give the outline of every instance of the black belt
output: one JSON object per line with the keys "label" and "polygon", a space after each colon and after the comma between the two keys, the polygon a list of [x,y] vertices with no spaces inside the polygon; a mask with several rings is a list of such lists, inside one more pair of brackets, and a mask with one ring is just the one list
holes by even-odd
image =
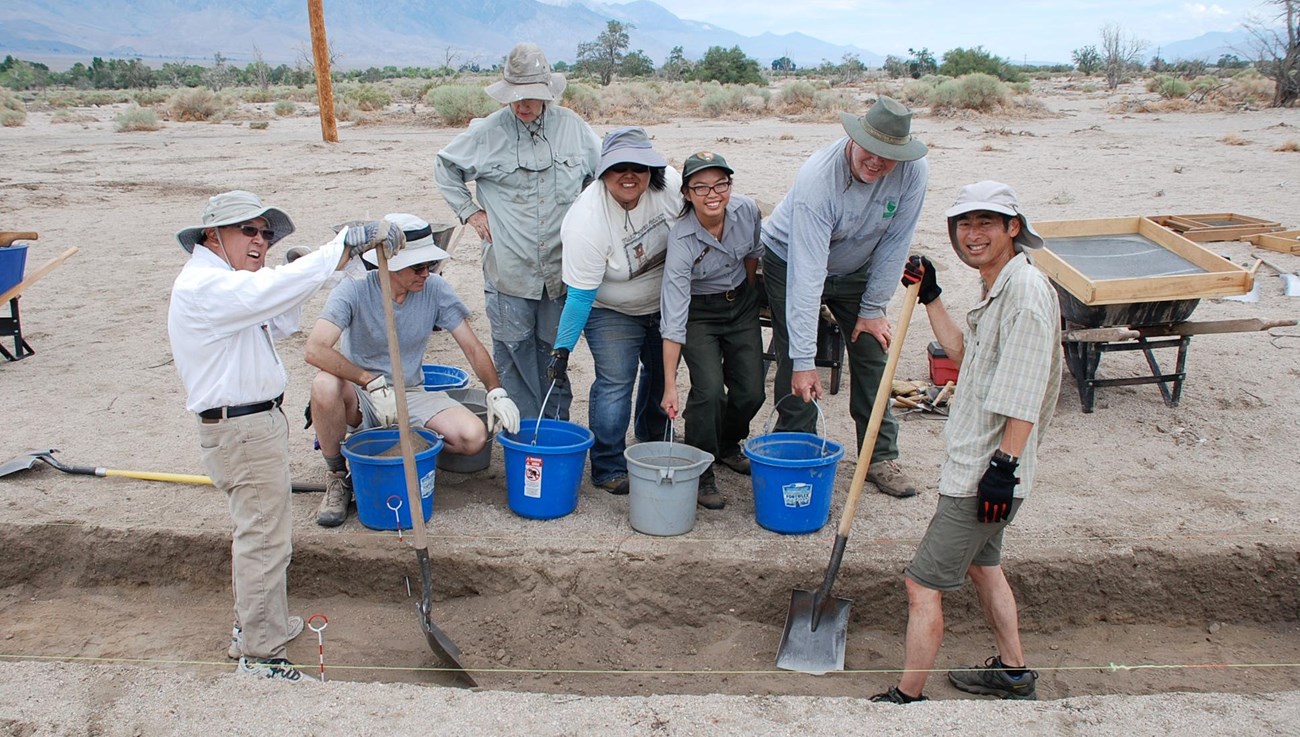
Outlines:
{"label": "black belt", "polygon": [[694,300],[701,300],[707,302],[714,302],[718,301],[733,302],[739,297],[747,285],[747,281],[743,280],[736,288],[728,290],[726,292],[702,295],[696,295],[691,298]]}
{"label": "black belt", "polygon": [[203,420],[214,422],[221,420],[264,412],[283,405],[283,393],[274,399],[262,402],[233,406],[214,408],[202,411],[198,414]]}

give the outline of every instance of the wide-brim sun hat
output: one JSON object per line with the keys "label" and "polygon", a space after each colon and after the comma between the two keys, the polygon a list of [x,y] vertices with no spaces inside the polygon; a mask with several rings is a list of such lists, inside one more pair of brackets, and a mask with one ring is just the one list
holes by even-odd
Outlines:
{"label": "wide-brim sun hat", "polygon": [[950,239],[954,248],[959,252],[956,236],[956,220],[960,215],[977,211],[987,211],[1017,218],[1020,222],[1020,232],[1014,239],[1017,253],[1022,252],[1023,248],[1036,249],[1041,248],[1044,243],[1042,238],[1032,227],[1020,208],[1016,192],[1008,185],[996,181],[987,180],[964,186],[960,191],[954,204],[944,213],[947,220]]}
{"label": "wide-brim sun hat", "polygon": [[[417,264],[436,262],[450,258],[450,254],[437,244],[448,240],[453,230],[450,226],[436,230],[426,221],[414,215],[403,213],[393,213],[385,216],[384,220],[401,228],[406,238],[406,243],[402,250],[388,260],[389,271],[397,271]],[[374,249],[363,254],[363,259],[372,265],[378,266],[378,257]]]}
{"label": "wide-brim sun hat", "polygon": [[843,128],[853,141],[869,152],[886,159],[903,162],[920,159],[928,153],[928,147],[910,133],[912,113],[906,106],[890,97],[881,95],[864,116],[859,117],[846,113],[840,113]]}
{"label": "wide-brim sun hat", "polygon": [[544,53],[536,44],[522,43],[516,45],[508,54],[503,71],[503,79],[484,88],[487,95],[500,102],[508,104],[525,100],[553,101],[560,99],[568,83],[562,74],[552,72]]}
{"label": "wide-brim sun hat", "polygon": [[241,190],[234,190],[215,195],[210,198],[203,212],[200,225],[185,228],[177,232],[176,237],[181,247],[188,253],[192,253],[196,245],[202,242],[204,229],[239,224],[257,218],[264,218],[268,224],[267,228],[275,233],[275,238],[268,243],[268,248],[295,231],[293,223],[287,214],[278,208],[264,204],[256,194]]}
{"label": "wide-brim sun hat", "polygon": [[711,168],[717,168],[725,171],[728,176],[734,174],[734,169],[730,167],[722,155],[709,151],[699,151],[687,157],[681,171],[683,183],[688,182],[691,176],[700,171]]}
{"label": "wide-brim sun hat", "polygon": [[602,153],[596,176],[601,177],[610,167],[620,163],[634,163],[653,168],[662,168],[667,166],[667,160],[654,149],[645,130],[640,127],[621,127],[607,133],[602,143]]}

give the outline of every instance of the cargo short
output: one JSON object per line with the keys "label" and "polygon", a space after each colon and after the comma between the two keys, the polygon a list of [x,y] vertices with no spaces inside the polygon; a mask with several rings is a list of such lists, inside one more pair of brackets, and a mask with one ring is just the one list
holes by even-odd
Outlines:
{"label": "cargo short", "polygon": [[995,566],[1000,564],[1003,533],[1006,527],[1014,518],[1024,499],[1013,499],[1009,518],[998,523],[981,523],[976,516],[978,497],[955,497],[940,495],[937,509],[911,562],[904,571],[906,576],[924,587],[940,591],[954,591],[962,588],[970,565]]}

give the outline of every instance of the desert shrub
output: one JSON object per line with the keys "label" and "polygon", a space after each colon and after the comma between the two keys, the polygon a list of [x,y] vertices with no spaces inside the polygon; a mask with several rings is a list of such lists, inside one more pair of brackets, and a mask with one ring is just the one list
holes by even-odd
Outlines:
{"label": "desert shrub", "polygon": [[927,104],[930,100],[936,86],[923,80],[918,79],[907,82],[903,87],[900,93],[902,101],[913,104]]}
{"label": "desert shrub", "polygon": [[387,107],[392,101],[391,95],[382,88],[369,84],[364,84],[348,89],[344,92],[343,97],[361,111],[371,112],[381,110]]}
{"label": "desert shrub", "polygon": [[1234,102],[1245,102],[1252,103],[1271,100],[1274,94],[1275,84],[1272,80],[1265,77],[1255,69],[1249,69],[1234,76],[1226,86],[1219,90],[1216,94],[1226,100]]}
{"label": "desert shrub", "polygon": [[251,121],[249,124],[249,128],[252,130],[265,130],[269,128],[269,122],[264,120],[260,121]]}
{"label": "desert shrub", "polygon": [[743,90],[735,88],[726,88],[710,91],[701,102],[701,110],[706,116],[716,118],[743,109],[744,94]]}
{"label": "desert shrub", "polygon": [[617,114],[624,113],[645,115],[662,107],[664,92],[662,85],[639,82],[620,82],[609,86],[602,90],[602,109],[607,113]]}
{"label": "desert shrub", "polygon": [[73,93],[66,91],[50,91],[42,94],[37,97],[36,102],[43,106],[59,109],[77,106],[78,99]]}
{"label": "desert shrub", "polygon": [[175,93],[171,99],[169,106],[172,119],[179,121],[204,121],[219,120],[222,116],[225,106],[224,99],[207,88],[199,87],[190,89],[182,89]]}
{"label": "desert shrub", "polygon": [[257,87],[241,91],[239,94],[240,99],[252,103],[265,103],[272,102],[275,98],[275,94],[269,89],[264,89]]}
{"label": "desert shrub", "polygon": [[[465,85],[448,85],[434,88],[427,95],[426,102],[432,106],[445,125],[456,127],[464,126],[472,119],[489,115],[500,107],[499,103],[487,96],[482,87]],[[568,100],[568,90],[564,97]]]}
{"label": "desert shrub", "polygon": [[1187,97],[1191,90],[1190,86],[1181,79],[1167,75],[1158,75],[1147,81],[1147,91],[1155,93],[1165,99],[1174,99]]}
{"label": "desert shrub", "polygon": [[336,98],[334,103],[335,115],[336,121],[351,121],[356,111],[355,107],[348,101],[342,98]]}
{"label": "desert shrub", "polygon": [[99,106],[110,105],[117,101],[113,93],[105,91],[90,91],[79,94],[79,105],[84,106]]}
{"label": "desert shrub", "polygon": [[562,100],[564,106],[569,108],[579,115],[585,118],[594,118],[601,112],[603,105],[602,97],[599,91],[587,85],[579,83],[570,83],[565,90]]}
{"label": "desert shrub", "polygon": [[278,100],[273,107],[274,114],[282,117],[295,115],[297,111],[297,106],[292,100]]}
{"label": "desert shrub", "polygon": [[134,103],[115,116],[115,131],[120,132],[145,131],[157,131],[161,126],[157,114],[152,108],[144,107]]}
{"label": "desert shrub", "polygon": [[138,90],[131,94],[134,103],[143,106],[150,106],[162,104],[167,101],[170,96],[169,93],[159,90]]}
{"label": "desert shrub", "polygon": [[24,124],[27,116],[26,107],[18,97],[7,90],[0,90],[0,126],[7,127],[18,127]]}
{"label": "desert shrub", "polygon": [[1300,143],[1293,139],[1291,139],[1284,142],[1272,150],[1278,152],[1300,152]]}
{"label": "desert shrub", "polygon": [[985,112],[1005,106],[1011,101],[1008,88],[994,76],[982,73],[973,73],[954,79],[943,81],[935,87],[929,101],[934,108],[963,109]]}
{"label": "desert shrub", "polygon": [[1082,86],[1081,91],[1086,94],[1092,94],[1097,92],[1097,85],[1089,83]]}
{"label": "desert shrub", "polygon": [[50,122],[53,124],[83,123],[97,122],[97,118],[93,116],[66,109],[60,109],[51,116]]}
{"label": "desert shrub", "polygon": [[813,108],[816,100],[816,89],[812,84],[806,81],[800,80],[785,86],[780,92],[780,104],[790,112],[802,112]]}
{"label": "desert shrub", "polygon": [[1198,93],[1204,95],[1224,84],[1217,76],[1211,75],[1202,75],[1193,80],[1190,84],[1192,92]]}
{"label": "desert shrub", "polygon": [[1223,143],[1234,146],[1243,146],[1249,144],[1250,141],[1239,135],[1234,133],[1230,133],[1223,136],[1220,140]]}
{"label": "desert shrub", "polygon": [[1025,80],[1021,82],[1014,82],[1012,85],[1012,91],[1018,95],[1026,95],[1031,93],[1032,89],[1031,84]]}
{"label": "desert shrub", "polygon": [[829,89],[817,91],[814,107],[818,113],[836,113],[842,110],[856,110],[861,108],[860,103],[853,99],[852,92],[845,90],[833,90]]}

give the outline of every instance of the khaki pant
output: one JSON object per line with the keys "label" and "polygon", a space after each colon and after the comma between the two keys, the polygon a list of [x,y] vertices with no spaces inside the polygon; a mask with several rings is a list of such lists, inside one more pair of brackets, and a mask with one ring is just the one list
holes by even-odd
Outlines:
{"label": "khaki pant", "polygon": [[227,494],[233,528],[232,549],[232,575],[235,598],[235,616],[242,629],[244,655],[255,658],[283,658],[289,634],[286,574],[292,551],[292,521],[287,420],[279,407],[268,411],[208,424],[200,421],[199,432],[203,466],[216,487]]}

